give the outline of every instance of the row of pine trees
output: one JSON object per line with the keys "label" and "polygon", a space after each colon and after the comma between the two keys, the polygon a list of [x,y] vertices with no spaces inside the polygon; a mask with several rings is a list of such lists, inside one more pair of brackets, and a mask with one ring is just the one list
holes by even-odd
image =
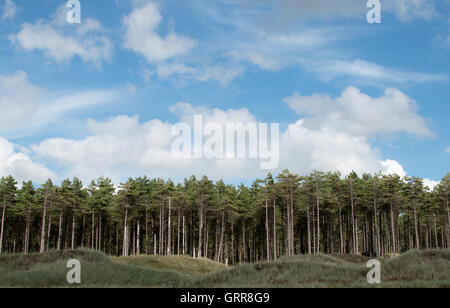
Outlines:
{"label": "row of pine trees", "polygon": [[324,253],[333,254],[360,254],[375,257],[401,253],[411,249],[450,248],[449,173],[433,191],[425,187],[421,178],[390,175],[350,174],[344,178],[338,173],[314,172],[307,176],[298,176],[285,170],[275,178],[270,174],[264,179],[255,181],[250,187],[227,185],[222,181],[214,182],[205,177],[199,179],[192,177],[177,185],[169,180],[141,178],[130,179],[116,188],[109,178],[99,178],[86,187],[76,178],[64,181],[58,187],[49,180],[38,188],[31,182],[23,182],[20,187],[11,175],[0,180],[0,206],[1,210],[0,253],[26,254],[54,250],[88,248],[119,256],[146,254],[163,255],[181,254],[207,258],[230,264],[276,259],[283,255]]}

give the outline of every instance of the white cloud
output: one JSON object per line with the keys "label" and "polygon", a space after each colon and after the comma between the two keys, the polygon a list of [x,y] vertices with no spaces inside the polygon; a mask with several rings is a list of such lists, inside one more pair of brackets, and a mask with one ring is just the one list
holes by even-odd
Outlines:
{"label": "white cloud", "polygon": [[445,149],[445,152],[448,154],[450,154],[450,147],[449,147]]}
{"label": "white cloud", "polygon": [[319,127],[323,129],[327,129],[343,131],[352,134],[367,136],[378,133],[388,133],[405,132],[424,137],[433,137],[433,134],[428,127],[425,120],[417,112],[417,105],[414,100],[402,92],[396,89],[387,89],[382,97],[374,98],[360,92],[359,88],[349,87],[337,98],[332,98],[326,95],[315,94],[311,96],[302,96],[297,92],[284,100],[289,106],[299,114],[311,115],[312,117],[306,119],[305,124],[309,127]]}
{"label": "white cloud", "polygon": [[303,66],[319,75],[323,81],[327,82],[339,77],[346,77],[357,78],[363,82],[371,83],[376,82],[383,81],[401,83],[423,83],[449,80],[447,76],[403,71],[381,66],[373,63],[358,59],[349,62],[340,60],[323,60],[319,61],[310,59],[303,59],[299,61]]}
{"label": "white cloud", "polygon": [[20,31],[16,34],[10,36],[11,41],[27,51],[31,51],[38,50],[43,52],[44,56],[58,63],[66,62],[76,57],[87,63],[91,63],[97,66],[104,61],[111,61],[114,48],[109,38],[103,34],[103,30],[101,24],[97,20],[91,19],[86,19],[82,21],[81,25],[69,25],[65,19],[67,12],[67,8],[63,4],[57,11],[50,21],[40,19],[33,24],[27,23],[22,24]]}
{"label": "white cloud", "polygon": [[31,180],[37,183],[43,183],[50,178],[55,179],[55,174],[45,167],[44,165],[33,162],[27,154],[16,150],[16,146],[11,143],[3,137],[0,137],[0,176],[12,175],[19,181],[26,181]]}
{"label": "white cloud", "polygon": [[125,17],[123,21],[125,29],[125,38],[124,47],[133,51],[145,57],[150,62],[158,62],[167,60],[171,58],[185,54],[197,44],[193,39],[177,35],[172,29],[163,39],[156,31],[162,20],[157,4],[153,2],[149,2],[144,5],[135,9],[131,14]]}
{"label": "white cloud", "polygon": [[58,119],[72,111],[112,101],[120,95],[119,91],[93,90],[58,93],[50,92],[44,89],[38,87],[29,82],[27,74],[20,71],[12,75],[8,76],[0,76],[0,108],[2,112],[0,114],[0,134],[5,135],[26,135],[31,134],[37,129]]}
{"label": "white cloud", "polygon": [[18,72],[11,76],[0,76],[0,108],[2,111],[0,114],[0,132],[4,132],[13,128],[19,127],[31,117],[36,110],[37,106],[37,99],[42,95],[42,91],[37,87],[29,83],[26,73],[22,72]]}
{"label": "white cloud", "polygon": [[305,173],[314,170],[334,171],[338,170],[345,174],[355,171],[359,173],[370,172],[379,172],[390,173],[397,170],[392,169],[393,163],[385,162],[381,159],[381,155],[378,150],[372,147],[369,143],[366,138],[354,136],[344,132],[322,129],[312,129],[308,127],[303,120],[299,120],[297,123],[290,125],[288,129],[282,136],[280,153],[280,160],[284,167],[292,169],[293,171]]}
{"label": "white cloud", "polygon": [[3,19],[13,19],[15,16],[18,9],[16,4],[11,0],[4,0],[3,11],[1,17]]}
{"label": "white cloud", "polygon": [[389,159],[382,162],[381,163],[385,170],[385,174],[396,174],[403,178],[404,177],[405,177],[407,173],[406,172],[403,168],[399,162],[392,160]]}
{"label": "white cloud", "polygon": [[[102,175],[112,177],[116,183],[125,177],[147,175],[155,177],[170,177],[176,180],[194,174],[200,176],[206,174],[215,179],[223,178],[227,180],[250,179],[264,175],[266,171],[260,169],[260,160],[246,159],[239,160],[235,159],[208,160],[204,159],[177,159],[172,156],[171,145],[176,136],[171,135],[172,124],[155,119],[141,124],[138,117],[118,116],[103,122],[89,120],[88,125],[90,133],[88,137],[78,140],[56,138],[45,140],[31,148],[40,159],[64,168],[65,172],[64,176],[76,176],[86,181]],[[365,136],[355,136],[345,131],[308,127],[303,119],[291,124],[280,136],[280,167],[272,172],[286,168],[299,173],[306,173],[316,169],[331,171],[339,170],[345,174],[354,170],[360,173],[367,172],[377,172],[406,174],[401,165],[395,161],[382,159],[380,152],[370,144]],[[247,109],[229,110],[213,109],[206,107],[195,107],[186,103],[179,103],[170,108],[171,112],[179,117],[180,121],[192,125],[193,115],[200,114],[204,117],[204,124],[215,123],[222,125],[229,123],[257,123],[256,117]]]}
{"label": "white cloud", "polygon": [[440,181],[436,181],[428,179],[429,178],[424,178],[423,180],[424,186],[425,186],[431,189],[432,190],[438,185],[440,184]]}

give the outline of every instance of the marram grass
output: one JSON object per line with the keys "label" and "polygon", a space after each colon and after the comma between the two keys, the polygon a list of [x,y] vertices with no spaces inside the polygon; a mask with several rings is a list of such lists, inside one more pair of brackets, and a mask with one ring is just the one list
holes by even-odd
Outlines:
{"label": "marram grass", "polygon": [[[155,288],[164,287],[175,288],[179,287],[190,288],[321,288],[370,288],[374,287],[397,288],[433,287],[450,288],[450,250],[411,251],[396,257],[382,259],[382,285],[369,285],[365,279],[369,270],[366,266],[367,258],[354,256],[304,255],[284,257],[272,262],[261,263],[261,269],[257,269],[256,264],[244,264],[232,268],[204,259],[194,259],[184,256],[160,257],[155,256],[121,257],[109,257],[99,252],[84,250],[59,252],[53,251],[44,254],[22,255],[0,255],[0,287],[34,287],[41,288],[54,287],[58,288],[75,287],[122,287]],[[81,274],[82,284],[74,286],[66,282],[67,269],[66,264],[69,259],[79,259],[81,263]]]}

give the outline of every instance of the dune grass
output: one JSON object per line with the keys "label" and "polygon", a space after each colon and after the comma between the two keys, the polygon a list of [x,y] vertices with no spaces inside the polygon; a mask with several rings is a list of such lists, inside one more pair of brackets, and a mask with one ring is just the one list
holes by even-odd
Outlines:
{"label": "dune grass", "polygon": [[71,259],[78,259],[81,263],[81,268],[82,284],[75,287],[99,287],[103,288],[112,287],[178,287],[179,285],[189,283],[192,277],[170,271],[163,271],[149,268],[145,268],[132,265],[120,264],[112,261],[106,255],[92,251],[77,250],[60,252],[53,251],[41,255],[35,254],[24,256],[20,256],[4,255],[0,256],[0,287],[30,287],[34,288],[59,287],[74,287],[66,282],[66,276],[69,269],[66,268],[67,261]]}
{"label": "dune grass", "polygon": [[225,288],[229,287],[246,288],[286,288],[331,288],[370,288],[374,287],[389,288],[413,288],[418,287],[422,288],[439,287],[450,288],[450,250],[432,250],[420,252],[413,251],[394,258],[382,259],[382,284],[376,285],[368,285],[366,277],[369,270],[366,266],[368,258],[347,256],[312,255],[284,257],[274,262],[262,263],[262,270],[257,270],[254,264],[241,265],[226,272],[213,274],[193,282],[195,287],[204,287],[211,286]]}
{"label": "dune grass", "polygon": [[196,259],[186,256],[152,256],[140,255],[142,256],[118,257],[112,257],[111,259],[116,262],[126,264],[161,270],[173,271],[184,274],[195,276],[199,276],[222,271],[226,270],[227,268],[224,264],[215,262],[211,260],[202,258],[200,259]]}
{"label": "dune grass", "polygon": [[365,267],[368,258],[357,256],[308,255],[285,257],[273,262],[261,263],[261,270],[254,264],[239,265],[233,268],[227,268],[210,260],[190,258],[186,256],[163,257],[149,256],[111,258],[101,253],[83,250],[58,252],[54,251],[40,255],[36,254],[27,256],[0,255],[0,287],[74,287],[66,283],[66,262],[70,259],[80,259],[82,267],[82,283],[79,287],[134,287],[153,288],[166,287],[175,288],[179,287],[188,288],[294,288],[326,287],[343,288],[349,287],[362,288],[374,287],[397,288],[424,287],[437,287],[450,288],[450,250],[412,251],[397,257],[382,259],[382,285],[369,285],[365,279],[369,269]]}

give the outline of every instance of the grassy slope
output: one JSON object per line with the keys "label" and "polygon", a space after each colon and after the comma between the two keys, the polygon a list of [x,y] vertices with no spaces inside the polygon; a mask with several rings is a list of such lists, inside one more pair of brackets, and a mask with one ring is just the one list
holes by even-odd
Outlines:
{"label": "grassy slope", "polygon": [[189,283],[192,278],[188,276],[169,271],[163,271],[116,263],[112,261],[106,256],[97,252],[77,250],[72,252],[69,251],[61,252],[52,251],[43,255],[15,256],[7,255],[0,256],[0,287],[69,287],[66,281],[66,276],[69,269],[66,268],[67,261],[71,259],[79,259],[81,263],[81,275],[82,282],[81,287],[177,287],[181,284]]}
{"label": "grassy slope", "polygon": [[[64,268],[68,259],[77,258],[82,262],[82,287],[249,287],[373,287],[365,282],[368,270],[365,266],[367,259],[362,257],[334,256],[321,255],[284,257],[274,262],[264,263],[262,270],[257,270],[254,264],[246,264],[227,270],[221,265],[208,260],[183,257],[143,257],[109,258],[100,253],[80,250],[72,252],[50,252],[43,255],[18,256],[4,255],[0,256],[0,287],[68,287],[65,279],[68,269]],[[399,257],[382,261],[382,284],[377,287],[450,287],[450,250],[442,251],[410,252]]]}
{"label": "grassy slope", "polygon": [[322,255],[285,257],[273,262],[263,264],[263,270],[255,270],[255,266],[250,264],[237,267],[227,272],[213,274],[193,282],[195,287],[204,287],[208,286],[221,287],[281,287],[354,287],[358,288],[373,287],[445,287],[450,288],[450,250],[444,251],[410,252],[396,258],[382,260],[382,285],[368,285],[366,277],[369,270],[366,266],[367,259],[360,257],[342,257]]}
{"label": "grassy slope", "polygon": [[132,257],[116,257],[110,258],[114,261],[120,263],[134,265],[153,269],[174,271],[178,273],[186,274],[194,276],[199,276],[222,271],[226,269],[225,264],[217,263],[208,259],[195,259],[185,256],[172,256],[168,257],[160,256],[142,256]]}

